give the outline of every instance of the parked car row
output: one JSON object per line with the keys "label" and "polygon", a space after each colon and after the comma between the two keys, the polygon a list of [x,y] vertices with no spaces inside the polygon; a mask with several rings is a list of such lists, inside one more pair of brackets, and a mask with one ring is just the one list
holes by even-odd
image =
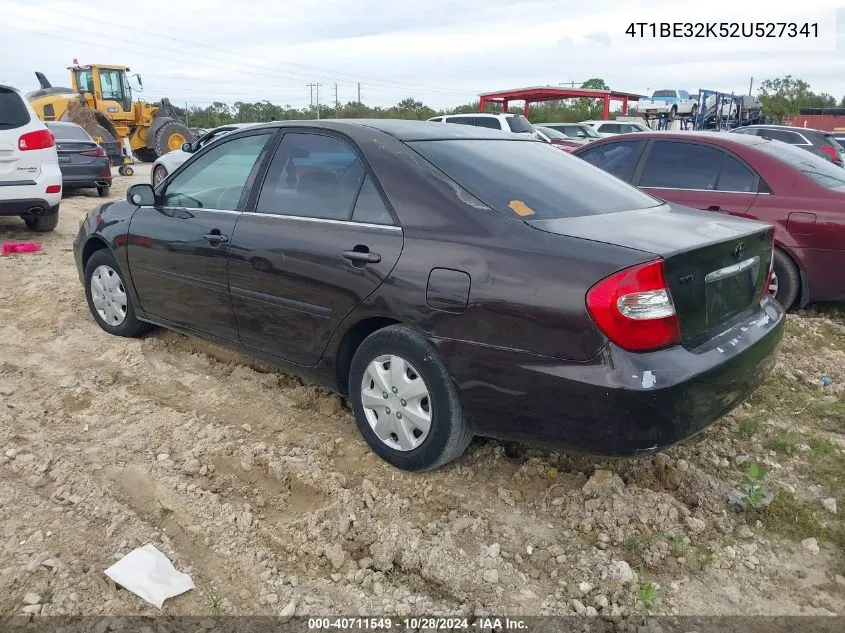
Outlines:
{"label": "parked car row", "polygon": [[100,196],[107,196],[112,183],[111,164],[104,150],[79,125],[62,122],[41,122],[21,92],[11,86],[0,84],[0,216],[20,216],[29,229],[39,232],[53,231],[58,223],[60,203],[63,191],[82,188],[96,188]]}
{"label": "parked car row", "polygon": [[[349,398],[359,430],[374,452],[396,467],[419,471],[438,467],[460,456],[474,435],[549,443],[568,449],[604,455],[648,455],[700,431],[743,401],[770,372],[783,329],[784,310],[769,294],[775,229],[744,217],[725,217],[668,203],[527,134],[463,125],[391,120],[323,121],[263,123],[232,131],[197,150],[159,184],[131,186],[126,200],[99,207],[86,216],[74,241],[74,255],[92,317],[105,332],[134,337],[157,325],[199,336],[275,364]],[[600,139],[575,151],[608,145],[614,139]]]}
{"label": "parked car row", "polygon": [[660,198],[690,207],[728,215],[758,219],[775,226],[774,274],[771,283],[771,291],[785,308],[817,301],[845,300],[845,278],[830,272],[845,269],[845,170],[829,161],[795,146],[758,136],[707,132],[653,132],[602,139],[576,150],[575,155],[619,178]]}

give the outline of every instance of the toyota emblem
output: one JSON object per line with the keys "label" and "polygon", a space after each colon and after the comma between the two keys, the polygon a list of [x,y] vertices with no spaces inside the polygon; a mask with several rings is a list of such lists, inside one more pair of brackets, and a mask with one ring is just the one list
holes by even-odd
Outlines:
{"label": "toyota emblem", "polygon": [[741,242],[735,246],[733,251],[733,255],[736,260],[741,260],[744,254],[745,250],[745,245]]}

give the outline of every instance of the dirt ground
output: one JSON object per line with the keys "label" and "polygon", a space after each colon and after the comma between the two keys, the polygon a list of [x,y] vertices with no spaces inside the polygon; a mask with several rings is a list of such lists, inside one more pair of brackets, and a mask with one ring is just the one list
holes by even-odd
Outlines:
{"label": "dirt ground", "polygon": [[[532,447],[476,440],[461,461],[433,473],[409,474],[390,468],[366,448],[341,400],[312,385],[194,339],[159,330],[137,341],[113,337],[98,329],[88,311],[73,260],[71,243],[81,217],[102,201],[93,194],[72,194],[63,201],[57,232],[33,236],[18,219],[0,218],[0,240],[41,240],[43,252],[0,257],[0,618],[22,612],[48,614],[154,614],[158,610],[105,578],[104,570],[136,546],[153,543],[194,580],[198,588],[165,603],[166,614],[365,614],[369,615],[594,614],[616,621],[654,614],[845,614],[845,458],[845,314],[840,304],[790,316],[785,341],[776,372],[750,401],[701,436],[652,459],[602,462]],[[727,502],[753,461],[767,471],[761,487],[775,499],[763,510],[736,510]],[[111,198],[123,196],[128,182],[148,179],[143,167],[133,179],[116,177]]]}

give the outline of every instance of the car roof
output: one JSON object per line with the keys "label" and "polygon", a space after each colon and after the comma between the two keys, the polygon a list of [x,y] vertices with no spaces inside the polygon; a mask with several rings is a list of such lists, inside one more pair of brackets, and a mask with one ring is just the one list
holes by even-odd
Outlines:
{"label": "car roof", "polygon": [[350,131],[354,128],[367,128],[385,133],[403,142],[423,140],[469,140],[473,139],[506,140],[516,142],[541,142],[528,135],[519,135],[489,128],[461,125],[432,125],[430,121],[391,119],[323,119],[321,120],[295,120],[258,124],[256,128],[298,127],[334,130],[339,132]]}
{"label": "car roof", "polygon": [[500,113],[480,112],[475,113],[461,113],[440,115],[432,118],[455,117],[501,117],[523,116],[525,115],[514,113]]}
{"label": "car roof", "polygon": [[644,138],[679,140],[702,140],[719,144],[725,146],[752,146],[773,141],[761,137],[741,134],[726,134],[722,132],[702,131],[653,131],[647,132],[642,132],[621,134],[605,139],[594,141],[598,143],[613,142],[628,139],[642,140]]}
{"label": "car roof", "polygon": [[814,128],[795,126],[760,124],[753,124],[755,125],[740,126],[742,127],[736,129],[747,129],[751,128],[760,129],[767,129],[772,128],[800,132],[804,131],[809,132],[816,132],[824,134],[835,134],[831,132]]}

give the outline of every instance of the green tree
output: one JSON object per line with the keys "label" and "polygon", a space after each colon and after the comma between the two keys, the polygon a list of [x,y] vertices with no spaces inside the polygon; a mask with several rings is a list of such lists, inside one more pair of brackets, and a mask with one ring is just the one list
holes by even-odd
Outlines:
{"label": "green tree", "polygon": [[758,97],[766,114],[781,119],[785,116],[798,114],[801,108],[816,108],[835,107],[836,101],[834,97],[826,93],[817,94],[811,91],[809,82],[788,75],[781,78],[767,79],[762,82],[758,91]]}

